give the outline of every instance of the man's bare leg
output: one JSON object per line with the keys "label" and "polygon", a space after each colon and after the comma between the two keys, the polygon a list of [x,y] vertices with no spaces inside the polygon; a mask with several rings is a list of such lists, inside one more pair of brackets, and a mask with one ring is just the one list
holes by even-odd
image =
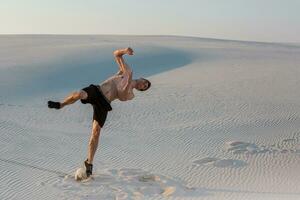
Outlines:
{"label": "man's bare leg", "polygon": [[97,149],[99,140],[101,127],[100,126],[96,120],[94,120],[93,123],[92,132],[89,143],[88,150],[88,159],[84,162],[85,164],[86,169],[86,173],[88,177],[91,175],[92,175],[93,166],[92,162],[93,163],[94,156]]}
{"label": "man's bare leg", "polygon": [[81,90],[78,92],[74,92],[72,93],[64,99],[62,103],[60,103],[60,108],[63,108],[64,106],[72,104],[76,102],[77,100],[82,99],[86,99],[87,97],[87,93],[85,91]]}
{"label": "man's bare leg", "polygon": [[87,162],[90,164],[94,163],[93,162],[93,159],[98,146],[98,142],[99,140],[101,127],[100,126],[96,120],[93,121],[92,129],[92,133],[89,141],[88,154],[88,158]]}
{"label": "man's bare leg", "polygon": [[63,101],[62,103],[58,102],[48,101],[48,106],[49,108],[53,108],[60,109],[67,105],[69,105],[75,103],[77,100],[82,99],[86,99],[87,97],[87,93],[85,91],[81,90],[79,91],[73,92],[66,97]]}

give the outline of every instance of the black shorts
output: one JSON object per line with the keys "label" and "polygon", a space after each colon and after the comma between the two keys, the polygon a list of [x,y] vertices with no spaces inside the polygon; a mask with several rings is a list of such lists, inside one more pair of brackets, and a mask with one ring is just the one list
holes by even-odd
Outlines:
{"label": "black shorts", "polygon": [[82,89],[82,90],[86,91],[88,95],[87,99],[81,99],[81,101],[83,104],[87,104],[88,103],[92,105],[94,113],[93,114],[93,120],[96,120],[102,128],[104,124],[107,116],[108,111],[111,111],[112,109],[111,105],[110,104],[107,100],[106,98],[101,91],[100,87],[98,87],[95,85],[91,84],[90,86]]}

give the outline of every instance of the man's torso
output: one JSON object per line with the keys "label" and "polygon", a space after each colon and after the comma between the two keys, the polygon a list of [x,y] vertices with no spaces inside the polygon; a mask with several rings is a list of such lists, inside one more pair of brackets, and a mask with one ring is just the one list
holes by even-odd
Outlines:
{"label": "man's torso", "polygon": [[121,101],[125,101],[130,100],[134,97],[133,90],[131,82],[132,81],[128,74],[122,74],[120,75],[115,75],[106,80],[100,84],[100,89],[101,87],[102,92],[107,99],[111,102],[116,99],[118,99]]}

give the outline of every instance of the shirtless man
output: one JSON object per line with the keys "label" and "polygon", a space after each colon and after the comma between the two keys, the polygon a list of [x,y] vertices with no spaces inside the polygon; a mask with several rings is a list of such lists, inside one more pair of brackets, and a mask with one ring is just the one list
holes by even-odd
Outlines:
{"label": "shirtless man", "polygon": [[93,116],[92,133],[89,141],[88,152],[87,158],[84,163],[86,168],[86,174],[88,178],[92,173],[93,164],[93,160],[98,144],[100,133],[100,131],[104,124],[107,116],[108,111],[112,110],[110,103],[116,99],[118,99],[121,101],[125,101],[130,100],[134,98],[133,90],[134,88],[140,91],[144,91],[148,89],[152,85],[149,81],[143,78],[132,80],[132,71],[130,67],[126,64],[123,58],[123,55],[133,55],[134,51],[130,48],[116,50],[113,54],[119,67],[118,73],[103,82],[99,85],[91,85],[78,91],[73,92],[62,101],[64,102],[58,102],[48,101],[48,107],[51,108],[60,109],[67,105],[73,104],[80,99],[83,104],[90,103],[93,107]]}

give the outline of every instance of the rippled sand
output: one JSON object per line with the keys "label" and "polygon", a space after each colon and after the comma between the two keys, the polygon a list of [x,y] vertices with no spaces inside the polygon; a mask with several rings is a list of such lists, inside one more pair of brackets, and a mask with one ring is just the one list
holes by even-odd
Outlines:
{"label": "rippled sand", "polygon": [[[0,199],[181,199],[300,199],[300,67],[300,47],[296,45],[231,41],[183,37],[93,36],[0,36],[0,170],[2,177],[0,184]],[[87,146],[92,124],[92,108],[79,102],[62,110],[50,110],[45,106],[48,100],[62,100],[69,92],[80,89],[91,83],[99,83],[118,70],[111,53],[113,49],[132,45],[136,53],[134,57],[126,58],[133,69],[135,78],[142,76],[149,78],[152,83],[151,90],[144,92],[135,92],[136,98],[129,102],[112,102],[113,111],[109,113],[107,121],[101,132],[100,142],[94,163],[94,179],[86,182],[75,182],[74,173],[86,158]]]}

